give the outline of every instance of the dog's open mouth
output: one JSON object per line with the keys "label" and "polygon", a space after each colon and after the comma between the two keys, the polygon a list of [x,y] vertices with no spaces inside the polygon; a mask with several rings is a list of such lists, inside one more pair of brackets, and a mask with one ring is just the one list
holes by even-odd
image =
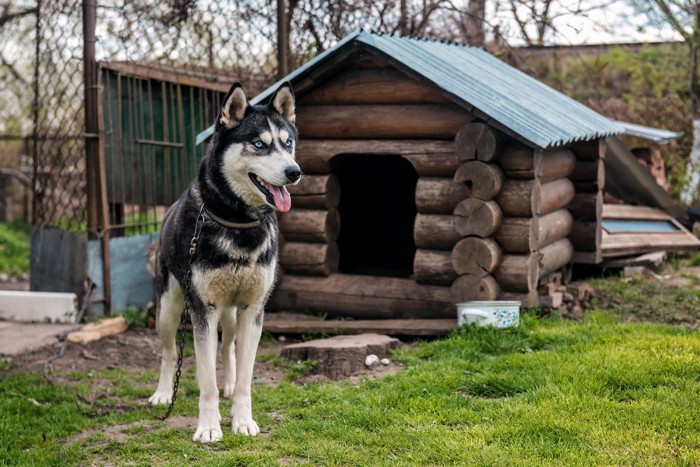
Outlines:
{"label": "dog's open mouth", "polygon": [[260,177],[253,173],[249,173],[249,176],[253,182],[264,195],[268,203],[275,206],[278,211],[283,212],[288,212],[291,208],[291,197],[285,186],[279,186],[273,185],[267,182]]}

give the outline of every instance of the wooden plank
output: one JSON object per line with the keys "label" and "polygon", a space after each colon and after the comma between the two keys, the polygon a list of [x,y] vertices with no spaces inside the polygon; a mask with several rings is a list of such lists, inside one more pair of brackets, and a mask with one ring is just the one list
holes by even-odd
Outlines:
{"label": "wooden plank", "polygon": [[436,91],[435,87],[418,81],[395,69],[353,69],[342,73],[322,84],[297,100],[297,105],[302,106],[310,105],[381,104],[421,104],[450,103],[452,102],[441,93]]}
{"label": "wooden plank", "polygon": [[698,238],[686,231],[659,233],[642,232],[638,233],[610,234],[603,228],[601,245],[603,256],[608,257],[613,253],[630,252],[630,253],[651,251],[668,250],[693,250],[700,247],[700,241]]}
{"label": "wooden plank", "polygon": [[401,155],[410,161],[420,176],[452,177],[461,163],[457,157],[452,142],[431,139],[421,140],[410,139],[390,140],[373,139],[357,140],[339,139],[335,140],[321,139],[302,139],[299,143],[296,150],[296,157],[299,164],[305,174],[326,174],[330,172],[329,161],[338,154],[368,154],[385,155],[390,154]]}
{"label": "wooden plank", "polygon": [[603,219],[621,219],[654,220],[658,220],[675,221],[670,215],[659,209],[645,206],[637,206],[621,204],[604,204],[603,206],[602,215]]}
{"label": "wooden plank", "polygon": [[457,319],[414,319],[362,320],[289,320],[275,318],[275,313],[267,313],[264,320],[263,330],[276,334],[298,334],[321,333],[332,335],[346,335],[351,334],[374,333],[393,336],[441,336],[448,335],[453,330],[457,328]]}
{"label": "wooden plank", "polygon": [[162,65],[141,65],[128,62],[112,61],[103,61],[98,64],[102,68],[118,72],[118,73],[143,79],[151,79],[184,85],[226,93],[228,91],[235,80],[229,74],[225,77],[212,74],[212,70],[208,68],[208,78],[206,79],[202,76],[197,76],[196,72],[183,67],[176,70],[165,70]]}
{"label": "wooden plank", "polygon": [[423,138],[452,139],[461,127],[474,119],[473,115],[455,104],[428,104],[424,105],[346,105],[324,106],[301,106],[297,108],[297,123],[300,134],[307,138],[356,139],[371,138]]}
{"label": "wooden plank", "polygon": [[456,314],[449,287],[416,284],[414,280],[409,279],[340,274],[333,274],[326,278],[309,277],[285,274],[271,297],[268,308],[272,310],[294,310],[362,319],[433,318],[451,318]]}

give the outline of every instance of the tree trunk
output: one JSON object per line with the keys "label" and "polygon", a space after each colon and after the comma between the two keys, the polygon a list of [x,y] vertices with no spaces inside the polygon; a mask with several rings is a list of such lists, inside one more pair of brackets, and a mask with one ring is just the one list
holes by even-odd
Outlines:
{"label": "tree trunk", "polygon": [[687,179],[688,181],[681,194],[681,200],[688,205],[692,205],[698,196],[698,190],[700,187],[700,118],[695,118],[693,121],[693,143],[687,165]]}
{"label": "tree trunk", "polygon": [[485,9],[486,0],[469,0],[465,22],[465,38],[467,43],[474,46],[483,46],[485,42],[485,31],[484,27]]}

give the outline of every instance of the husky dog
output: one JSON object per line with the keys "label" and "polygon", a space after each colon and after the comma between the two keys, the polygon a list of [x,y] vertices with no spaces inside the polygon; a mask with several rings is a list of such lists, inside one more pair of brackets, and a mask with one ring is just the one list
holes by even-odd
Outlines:
{"label": "husky dog", "polygon": [[[222,352],[224,371],[224,397],[232,397],[232,428],[235,434],[256,435],[260,431],[251,414],[251,384],[254,362],[263,322],[263,309],[275,281],[277,257],[277,221],[275,211],[287,212],[291,206],[291,197],[285,186],[299,182],[301,171],[295,160],[297,133],[295,126],[295,101],[289,82],[279,87],[267,105],[250,106],[241,84],[235,83],[228,93],[216,121],[214,134],[196,180],[165,215],[157,245],[149,251],[149,262],[155,276],[157,295],[157,327],[163,346],[159,385],[149,401],[153,405],[170,403],[173,395],[172,386],[176,362],[175,338],[184,305],[184,292],[189,281],[189,296],[194,333],[197,379],[200,392],[198,425],[193,441],[214,442],[222,437],[216,376],[217,331],[219,320],[222,325]],[[190,265],[190,245],[197,224],[201,228],[194,258]],[[200,212],[204,220],[198,223]]]}

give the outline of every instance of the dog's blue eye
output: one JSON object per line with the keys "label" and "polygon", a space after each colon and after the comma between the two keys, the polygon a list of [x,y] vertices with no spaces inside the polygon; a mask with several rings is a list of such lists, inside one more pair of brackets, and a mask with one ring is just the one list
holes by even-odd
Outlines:
{"label": "dog's blue eye", "polygon": [[285,145],[287,148],[291,148],[293,144],[293,142],[291,138],[286,140]]}
{"label": "dog's blue eye", "polygon": [[261,141],[255,141],[253,144],[256,149],[261,149],[265,148],[265,144]]}

